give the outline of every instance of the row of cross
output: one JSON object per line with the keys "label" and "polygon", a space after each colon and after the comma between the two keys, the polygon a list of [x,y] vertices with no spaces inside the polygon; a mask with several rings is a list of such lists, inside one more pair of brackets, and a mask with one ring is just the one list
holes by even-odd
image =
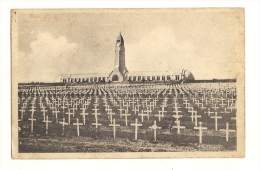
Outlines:
{"label": "row of cross", "polygon": [[[141,117],[141,121],[144,122],[144,115],[148,119],[159,107],[158,114],[152,115],[158,118],[159,123],[171,107],[173,110],[176,125],[172,126],[172,128],[176,128],[179,135],[180,129],[184,129],[186,127],[180,125],[181,123],[179,119],[184,116],[179,113],[183,113],[182,109],[191,114],[191,119],[195,126],[194,129],[198,129],[200,132],[200,144],[202,141],[202,130],[206,128],[201,126],[203,125],[196,120],[202,116],[197,113],[201,112],[206,114],[215,120],[215,130],[218,130],[218,120],[223,117],[218,116],[218,112],[225,114],[234,113],[235,109],[235,91],[233,87],[228,87],[224,86],[217,90],[209,90],[209,88],[199,88],[196,86],[192,86],[188,88],[188,86],[158,86],[160,87],[152,86],[137,88],[139,87],[122,87],[118,88],[114,87],[97,87],[95,86],[84,90],[66,89],[66,96],[62,90],[57,92],[57,88],[53,89],[38,88],[24,89],[20,88],[19,106],[20,116],[19,122],[23,120],[23,115],[27,111],[31,112],[31,117],[27,120],[31,120],[31,130],[33,133],[33,122],[36,121],[34,114],[36,111],[36,105],[39,105],[40,111],[43,115],[43,122],[46,123],[46,133],[48,133],[48,123],[52,122],[48,118],[46,107],[55,115],[56,122],[59,118],[58,114],[63,114],[62,121],[58,121],[63,127],[63,134],[64,132],[64,125],[72,123],[70,121],[71,115],[74,115],[79,109],[81,110],[80,115],[82,117],[83,123],[79,123],[79,117],[77,117],[76,122],[72,124],[77,126],[77,133],[79,137],[79,125],[85,125],[86,121],[87,110],[92,110],[92,115],[95,116],[95,122],[91,124],[97,128],[102,125],[98,121],[98,116],[102,115],[98,112],[100,105],[104,108],[110,121],[109,126],[113,126],[114,136],[115,138],[115,127],[120,125],[115,124],[115,118],[112,117],[117,114],[112,112],[113,109],[118,113],[120,118],[125,117],[125,124],[128,125],[127,117],[131,115],[130,112],[136,116]],[[135,126],[135,139],[137,139],[137,130],[139,125],[137,117],[134,124],[133,122],[130,126]],[[154,125],[150,127],[154,130],[154,137],[156,141],[156,130],[159,128],[154,120]],[[227,121],[225,130],[227,135],[226,140],[228,140],[229,125]],[[68,115],[68,122],[65,122],[65,118],[64,115]],[[212,93],[215,93],[220,98],[213,97]],[[68,95],[69,93],[73,93],[73,97]],[[141,97],[138,94],[143,95],[147,97]],[[129,92],[129,88],[133,90]],[[87,98],[86,92],[88,92],[88,96]],[[235,120],[235,117],[230,118]]]}

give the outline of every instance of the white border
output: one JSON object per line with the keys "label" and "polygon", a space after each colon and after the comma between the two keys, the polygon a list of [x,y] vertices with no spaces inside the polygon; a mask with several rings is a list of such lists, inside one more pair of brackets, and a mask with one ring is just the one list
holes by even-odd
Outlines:
{"label": "white border", "polygon": [[[1,98],[0,107],[0,169],[17,169],[26,170],[35,169],[39,170],[44,169],[95,169],[157,169],[176,170],[189,168],[202,170],[215,169],[219,170],[226,169],[234,170],[255,169],[259,169],[259,120],[259,64],[259,19],[259,1],[170,1],[94,1],[62,1],[58,0],[54,1],[12,1],[1,1],[0,8],[1,13],[0,18],[0,31],[1,29],[0,40],[1,44],[0,51],[0,70],[0,91]],[[246,25],[246,158],[234,159],[160,159],[145,160],[147,159],[131,160],[127,159],[121,160],[117,159],[113,160],[34,160],[12,160],[11,155],[11,106],[10,104],[11,98],[10,59],[10,10],[24,8],[138,8],[146,8],[195,7],[245,7]]]}

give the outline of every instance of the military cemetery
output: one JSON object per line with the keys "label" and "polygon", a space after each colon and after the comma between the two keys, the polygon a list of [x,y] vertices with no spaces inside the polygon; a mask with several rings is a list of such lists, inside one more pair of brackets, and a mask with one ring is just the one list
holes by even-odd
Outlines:
{"label": "military cemetery", "polygon": [[119,84],[107,84],[59,86],[29,86],[23,85],[19,86],[18,99],[19,113],[18,111],[19,137],[19,152],[98,152],[159,151],[163,152],[178,151],[229,151],[236,150],[236,105],[236,88],[235,83],[198,83],[176,84],[172,85],[168,84],[139,84],[135,85]]}
{"label": "military cemetery", "polygon": [[[229,157],[241,149],[242,126],[241,121],[244,117],[241,108],[241,90],[239,86],[240,76],[236,69],[241,68],[235,57],[235,45],[226,43],[228,38],[222,37],[223,31],[215,30],[215,23],[211,23],[203,12],[198,14],[205,17],[200,20],[209,22],[208,30],[214,30],[219,37],[213,36],[205,43],[203,39],[207,33],[187,29],[187,23],[177,19],[177,15],[186,18],[177,12],[175,18],[167,12],[157,13],[161,18],[168,16],[167,20],[163,21],[158,18],[145,18],[146,15],[137,12],[130,15],[122,14],[132,22],[136,22],[134,26],[130,24],[125,27],[125,21],[119,20],[110,24],[110,18],[115,15],[91,14],[85,13],[80,14],[56,15],[66,20],[54,21],[41,20],[48,25],[55,24],[53,35],[46,33],[28,33],[24,26],[27,22],[20,22],[22,30],[20,34],[24,37],[29,34],[39,39],[21,38],[19,46],[27,53],[19,56],[20,70],[25,72],[19,76],[17,98],[17,112],[13,113],[18,129],[16,133],[18,137],[17,148],[18,153],[57,153],[113,153],[118,154],[130,152],[139,152],[143,154],[151,152],[165,152],[165,155],[177,152],[189,153],[188,157],[193,157],[195,152],[221,153],[222,158],[226,152]],[[68,16],[75,16],[75,30],[67,30],[66,22],[72,22]],[[32,17],[28,14],[23,14],[32,24],[36,24],[37,17]],[[148,20],[144,23],[138,20],[140,16]],[[102,22],[94,19],[101,15],[105,18],[99,18]],[[39,14],[38,16],[53,15],[57,14]],[[162,25],[157,27],[154,20]],[[234,28],[231,24],[228,32]],[[45,25],[45,30],[52,31]],[[216,18],[220,15],[212,13]],[[197,26],[195,21],[187,20],[193,23]],[[42,24],[34,28],[42,28]],[[182,24],[180,28],[174,25]]]}

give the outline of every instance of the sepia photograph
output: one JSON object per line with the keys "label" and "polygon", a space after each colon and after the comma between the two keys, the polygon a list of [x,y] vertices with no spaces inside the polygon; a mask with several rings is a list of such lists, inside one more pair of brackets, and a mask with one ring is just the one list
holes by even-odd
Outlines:
{"label": "sepia photograph", "polygon": [[12,157],[20,159],[59,158],[191,158],[195,157],[204,158],[218,158],[245,157],[245,17],[244,8],[180,8],[160,9],[44,9],[15,9],[11,10],[12,75]]}

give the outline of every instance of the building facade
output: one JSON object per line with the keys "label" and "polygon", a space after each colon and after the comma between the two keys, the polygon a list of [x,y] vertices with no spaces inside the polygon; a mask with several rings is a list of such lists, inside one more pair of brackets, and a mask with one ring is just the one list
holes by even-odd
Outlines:
{"label": "building facade", "polygon": [[70,83],[83,83],[106,82],[124,82],[129,81],[133,82],[144,81],[177,81],[190,80],[194,80],[194,78],[193,74],[189,71],[184,69],[176,70],[171,70],[163,72],[129,72],[126,67],[125,60],[125,53],[124,40],[120,32],[116,40],[115,51],[114,67],[110,74],[106,73],[90,74],[82,74],[84,75],[76,74],[65,74],[58,77],[57,82]]}

